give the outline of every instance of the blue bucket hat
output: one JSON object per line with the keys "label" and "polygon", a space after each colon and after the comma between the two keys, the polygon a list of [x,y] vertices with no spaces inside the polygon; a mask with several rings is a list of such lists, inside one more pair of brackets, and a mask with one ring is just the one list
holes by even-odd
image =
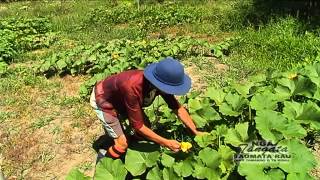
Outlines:
{"label": "blue bucket hat", "polygon": [[168,94],[179,95],[183,95],[187,93],[190,89],[191,87],[191,80],[189,76],[184,73],[184,68],[182,64],[178,61],[170,57],[164,59],[157,63],[153,63],[149,65],[145,68],[144,73],[145,78],[149,81],[156,87],[160,90]]}

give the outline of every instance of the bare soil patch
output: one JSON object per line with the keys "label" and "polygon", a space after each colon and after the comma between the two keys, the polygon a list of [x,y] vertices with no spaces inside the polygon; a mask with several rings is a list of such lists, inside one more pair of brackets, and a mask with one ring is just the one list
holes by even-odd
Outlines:
{"label": "bare soil patch", "polygon": [[192,81],[192,90],[190,91],[194,90],[199,91],[204,90],[202,89],[206,87],[206,83],[205,81],[201,76],[195,65],[191,64],[191,65],[185,68],[185,72],[189,75]]}
{"label": "bare soil patch", "polygon": [[99,123],[87,102],[72,102],[66,105],[61,105],[60,102],[67,98],[78,98],[78,90],[84,78],[78,77],[67,76],[63,78],[51,78],[48,82],[61,84],[61,86],[55,86],[50,89],[42,89],[38,87],[24,87],[15,94],[20,98],[15,98],[13,104],[7,105],[0,110],[7,112],[14,112],[19,115],[15,117],[10,117],[0,124],[0,148],[3,159],[3,165],[4,175],[9,179],[63,179],[72,168],[79,167],[92,177],[93,173],[96,156],[91,143],[100,136],[103,132]]}
{"label": "bare soil patch", "polygon": [[320,141],[319,141],[315,144],[313,153],[316,159],[317,163],[318,163],[316,168],[311,171],[311,174],[319,179],[320,179]]}

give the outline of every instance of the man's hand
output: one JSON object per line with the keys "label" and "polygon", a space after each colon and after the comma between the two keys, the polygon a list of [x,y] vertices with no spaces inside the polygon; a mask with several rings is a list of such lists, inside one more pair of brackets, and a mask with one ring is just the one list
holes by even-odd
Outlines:
{"label": "man's hand", "polygon": [[166,140],[164,144],[164,146],[170,149],[171,151],[176,152],[180,151],[180,143],[178,141],[174,140]]}
{"label": "man's hand", "polygon": [[137,130],[138,133],[142,135],[148,139],[153,141],[163,146],[168,148],[174,152],[178,152],[180,149],[180,144],[179,142],[175,140],[171,140],[164,138],[160,136],[154,132],[149,128],[147,126],[143,125],[140,129]]}

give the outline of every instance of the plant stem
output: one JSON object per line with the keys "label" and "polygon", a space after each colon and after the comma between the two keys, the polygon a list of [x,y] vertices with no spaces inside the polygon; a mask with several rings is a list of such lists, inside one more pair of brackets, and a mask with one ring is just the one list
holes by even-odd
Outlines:
{"label": "plant stem", "polygon": [[140,10],[140,0],[135,0],[137,1],[138,11]]}
{"label": "plant stem", "polygon": [[249,121],[253,121],[252,120],[251,107],[249,105]]}

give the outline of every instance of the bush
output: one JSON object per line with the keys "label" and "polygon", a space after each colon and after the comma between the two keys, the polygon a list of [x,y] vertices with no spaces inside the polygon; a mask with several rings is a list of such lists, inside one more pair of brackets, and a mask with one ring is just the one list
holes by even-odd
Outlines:
{"label": "bush", "polygon": [[135,7],[137,6],[121,4],[110,9],[100,8],[92,10],[88,15],[88,18],[85,22],[86,26],[104,24],[112,25],[129,23],[132,26],[138,26],[142,29],[149,30],[159,29],[168,26],[178,25],[186,23],[191,23],[200,22],[205,19],[205,18],[201,9],[190,6],[181,6],[176,4],[170,3],[165,4],[149,6],[144,6],[139,10]]}
{"label": "bush", "polygon": [[54,40],[54,35],[51,29],[51,25],[48,20],[49,19],[43,18],[34,18],[30,19],[26,18],[12,18],[10,19],[4,19],[0,21],[0,61],[8,62],[14,59],[21,52],[33,50],[49,46]]}

